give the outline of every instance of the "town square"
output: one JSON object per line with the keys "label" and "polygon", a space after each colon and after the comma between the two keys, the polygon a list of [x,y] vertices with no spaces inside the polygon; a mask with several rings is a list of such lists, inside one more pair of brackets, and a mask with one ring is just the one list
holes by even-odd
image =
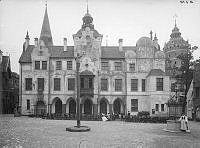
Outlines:
{"label": "town square", "polygon": [[6,148],[13,147],[21,148],[38,147],[64,147],[103,147],[134,147],[139,148],[200,147],[200,38],[199,25],[200,5],[199,1],[167,1],[159,2],[155,0],[131,0],[125,2],[121,0],[112,1],[84,0],[63,0],[59,1],[53,0],[43,0],[29,1],[21,0],[17,2],[13,0],[1,0],[0,5],[0,126],[0,147]]}

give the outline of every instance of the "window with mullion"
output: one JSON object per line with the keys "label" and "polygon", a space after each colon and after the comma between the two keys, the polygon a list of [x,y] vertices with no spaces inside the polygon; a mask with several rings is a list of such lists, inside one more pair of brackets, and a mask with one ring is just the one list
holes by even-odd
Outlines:
{"label": "window with mullion", "polygon": [[137,112],[138,110],[138,99],[131,99],[131,112]]}
{"label": "window with mullion", "polygon": [[60,89],[60,78],[54,78],[54,91],[60,91],[61,87]]}
{"label": "window with mullion", "polygon": [[122,71],[122,62],[115,62],[115,70],[118,71]]}
{"label": "window with mullion", "polygon": [[135,63],[130,63],[129,66],[129,70],[130,72],[134,72],[135,70]]}
{"label": "window with mullion", "polygon": [[115,79],[115,91],[122,91],[122,79]]}
{"label": "window with mullion", "polygon": [[40,70],[40,61],[35,61],[35,70]]}
{"label": "window with mullion", "polygon": [[101,64],[101,69],[104,70],[109,70],[109,62],[105,61],[102,61]]}
{"label": "window with mullion", "polygon": [[163,78],[156,78],[156,87],[157,91],[163,91]]}
{"label": "window with mullion", "polygon": [[67,70],[72,70],[72,61],[67,61]]}
{"label": "window with mullion", "polygon": [[25,90],[29,91],[32,90],[32,78],[25,78],[25,82],[26,86],[25,84]]}
{"label": "window with mullion", "polygon": [[68,78],[68,90],[75,90],[75,78]]}
{"label": "window with mullion", "polygon": [[138,91],[138,79],[131,79],[131,91]]}
{"label": "window with mullion", "polygon": [[56,70],[62,70],[62,61],[56,61]]}
{"label": "window with mullion", "polygon": [[93,87],[93,78],[89,78],[89,88],[92,89]]}
{"label": "window with mullion", "polygon": [[108,80],[103,78],[101,80],[101,90],[103,91],[107,91],[108,89]]}
{"label": "window with mullion", "polygon": [[38,81],[38,90],[42,90],[40,91],[44,90],[44,78],[39,78],[37,79]]}
{"label": "window with mullion", "polygon": [[42,61],[42,70],[47,70],[47,61]]}

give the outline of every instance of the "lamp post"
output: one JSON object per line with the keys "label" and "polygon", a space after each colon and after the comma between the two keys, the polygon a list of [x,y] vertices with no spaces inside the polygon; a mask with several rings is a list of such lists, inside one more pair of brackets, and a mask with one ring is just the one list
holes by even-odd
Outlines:
{"label": "lamp post", "polygon": [[80,128],[80,78],[79,73],[80,63],[79,59],[80,61],[81,55],[80,57],[78,53],[76,59],[75,57],[76,65],[76,72],[77,86],[77,127]]}
{"label": "lamp post", "polygon": [[80,78],[79,74],[80,64],[80,58],[85,54],[83,53],[82,55],[78,54],[77,55],[75,58],[76,64],[76,78],[77,82],[76,80],[77,84],[77,126],[73,126],[73,127],[66,128],[66,131],[75,132],[83,132],[90,131],[90,128],[87,126],[81,126],[80,121]]}

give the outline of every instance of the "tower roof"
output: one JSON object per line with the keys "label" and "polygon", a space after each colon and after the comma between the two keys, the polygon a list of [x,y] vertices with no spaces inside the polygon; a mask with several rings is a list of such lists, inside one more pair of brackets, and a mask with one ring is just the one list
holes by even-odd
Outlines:
{"label": "tower roof", "polygon": [[172,32],[170,36],[170,40],[166,43],[164,47],[164,51],[166,52],[176,49],[187,49],[190,45],[188,42],[183,39],[180,32],[178,27],[177,26],[176,19],[175,21],[175,25],[173,29],[172,28]]}
{"label": "tower roof", "polygon": [[90,29],[94,29],[93,20],[92,16],[89,14],[88,3],[87,4],[87,11],[84,17],[82,18],[83,22],[82,29],[85,29],[86,27],[90,27]]}
{"label": "tower roof", "polygon": [[47,10],[47,4],[46,6],[45,13],[42,26],[40,37],[40,40],[42,40],[46,46],[52,46],[53,44],[53,42],[51,32],[49,21]]}

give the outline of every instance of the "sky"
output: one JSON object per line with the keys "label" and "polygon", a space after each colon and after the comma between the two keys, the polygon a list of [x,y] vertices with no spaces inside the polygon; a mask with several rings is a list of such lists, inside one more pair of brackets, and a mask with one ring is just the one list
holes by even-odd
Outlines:
{"label": "sky", "polygon": [[[184,39],[189,41],[190,45],[200,47],[200,0],[192,0],[193,3],[183,0],[182,3],[178,0],[88,0],[89,12],[93,18],[93,23],[95,28],[103,37],[102,46],[105,46],[107,40],[108,46],[118,46],[118,39],[122,37],[124,46],[135,46],[137,41],[141,37],[145,36],[149,37],[150,29],[157,35],[159,43],[162,49],[165,42],[169,41],[171,32],[174,27],[176,18],[177,25]],[[25,40],[26,33],[28,29],[30,40],[30,44],[34,44],[34,38],[40,37],[41,28],[45,11],[45,0],[0,0],[0,50],[2,50],[4,55],[10,55],[11,63],[11,70],[15,72],[19,73],[19,64],[18,62],[22,52],[22,47]],[[86,12],[87,0],[48,0],[47,3],[48,13],[53,41],[54,45],[63,45],[63,38],[66,37],[68,41],[68,45],[74,45],[72,35],[76,33],[81,27],[82,23],[82,18]],[[196,59],[200,57],[200,49],[194,52],[194,58]]]}

